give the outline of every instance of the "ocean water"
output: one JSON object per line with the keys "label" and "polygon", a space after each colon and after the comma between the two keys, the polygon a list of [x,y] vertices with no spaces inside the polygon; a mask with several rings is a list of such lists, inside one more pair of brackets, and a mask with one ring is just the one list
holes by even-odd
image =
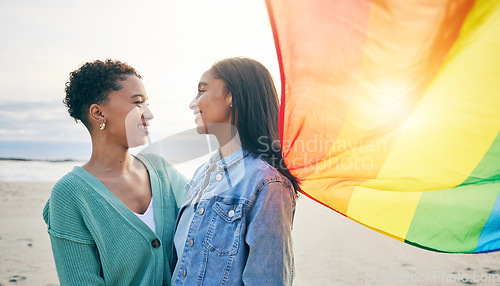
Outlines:
{"label": "ocean water", "polygon": [[[0,141],[0,181],[38,181],[55,182],[67,173],[72,170],[74,166],[82,166],[91,156],[91,142],[58,142]],[[212,151],[218,147],[215,139],[197,134],[196,129],[181,132],[145,146],[131,149],[132,155],[140,152],[155,153],[163,156],[186,177],[190,179],[198,166],[208,160]]]}
{"label": "ocean water", "polygon": [[90,157],[91,151],[91,142],[72,142],[50,141],[0,141],[0,158],[18,158],[36,160],[85,160]]}
{"label": "ocean water", "polygon": [[[28,161],[6,160],[0,160],[0,181],[24,181],[47,182],[55,182],[75,167],[73,166],[80,166],[86,162],[84,161],[65,161],[61,162],[41,161]],[[200,159],[178,164],[174,164],[174,167],[187,178],[191,178],[196,168],[204,162],[204,159]]]}
{"label": "ocean water", "polygon": [[22,161],[0,160],[0,181],[32,181],[55,182],[71,170],[75,166],[83,165],[84,161],[55,162],[43,161]]}

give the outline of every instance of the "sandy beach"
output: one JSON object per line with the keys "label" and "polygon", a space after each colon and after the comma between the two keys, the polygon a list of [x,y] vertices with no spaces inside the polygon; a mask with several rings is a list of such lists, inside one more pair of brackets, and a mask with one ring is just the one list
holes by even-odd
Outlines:
{"label": "sandy beach", "polygon": [[[295,253],[296,276],[294,285],[465,285],[500,285],[500,253],[479,254],[473,255],[435,253],[417,248],[394,240],[358,224],[302,196],[298,201],[293,234]],[[50,246],[49,238],[41,215],[43,207],[49,195],[53,183],[19,182],[0,182],[0,286],[15,285],[59,285]]]}
{"label": "sandy beach", "polygon": [[50,194],[53,183],[19,182],[0,182],[0,285],[59,285],[51,250],[50,242],[45,224],[41,216],[44,205]]}

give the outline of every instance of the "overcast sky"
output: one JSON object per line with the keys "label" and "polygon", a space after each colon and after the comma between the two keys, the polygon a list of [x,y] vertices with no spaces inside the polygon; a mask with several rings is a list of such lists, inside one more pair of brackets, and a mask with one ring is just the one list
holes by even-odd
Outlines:
{"label": "overcast sky", "polygon": [[110,58],[125,61],[137,69],[142,76],[155,117],[152,123],[151,136],[154,142],[169,135],[194,127],[193,116],[187,105],[196,94],[198,80],[203,72],[216,60],[234,56],[246,56],[258,60],[269,68],[279,88],[279,71],[272,34],[264,0],[191,0],[177,1],[165,0],[121,1],[93,0],[80,1],[30,0],[7,1],[0,0],[0,137],[0,141],[90,141],[89,136],[82,124],[76,124],[69,116],[62,102],[64,95],[64,85],[68,78],[68,74],[87,61]]}

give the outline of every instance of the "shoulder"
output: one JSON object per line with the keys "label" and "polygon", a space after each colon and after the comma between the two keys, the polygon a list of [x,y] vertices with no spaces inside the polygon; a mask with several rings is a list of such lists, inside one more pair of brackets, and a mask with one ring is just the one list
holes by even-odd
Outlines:
{"label": "shoulder", "polygon": [[157,168],[161,168],[172,167],[172,165],[162,156],[158,154],[152,153],[139,153],[136,157],[140,160],[145,164],[150,166],[156,169]]}
{"label": "shoulder", "polygon": [[170,181],[173,184],[185,184],[187,180],[175,167],[162,156],[158,154],[152,153],[142,153],[136,156],[145,164],[149,171],[154,171],[158,178],[166,181]]}
{"label": "shoulder", "polygon": [[43,217],[48,227],[49,233],[56,236],[76,241],[89,243],[92,241],[89,233],[80,229],[85,229],[85,225],[82,210],[83,202],[87,193],[89,196],[93,192],[89,192],[89,187],[82,178],[77,175],[73,170],[58,181],[54,186],[52,190],[51,195],[44,208],[43,213]]}
{"label": "shoulder", "polygon": [[264,160],[260,158],[257,155],[249,153],[245,158],[245,167],[247,174],[245,175],[251,176],[259,181],[261,187],[270,183],[279,183],[283,184],[286,188],[292,188],[292,185],[288,178],[287,178],[279,171],[273,166]]}
{"label": "shoulder", "polygon": [[285,193],[289,193],[292,198],[295,198],[295,192],[292,184],[288,178],[287,178],[273,166],[264,160],[253,154],[249,153],[244,159],[243,169],[241,169],[245,177],[253,187],[254,196],[258,196],[262,191],[266,191],[270,188],[275,189],[282,189]]}
{"label": "shoulder", "polygon": [[77,167],[64,176],[58,181],[56,183],[53,188],[51,192],[51,200],[57,200],[61,199],[69,203],[73,201],[78,199],[84,192],[88,188],[88,184],[85,183],[84,179],[79,176],[75,171]]}
{"label": "shoulder", "polygon": [[159,176],[163,176],[172,173],[178,173],[171,163],[167,161],[164,157],[158,154],[150,153],[142,153],[137,155],[137,157],[140,161],[144,163],[149,171],[155,171]]}
{"label": "shoulder", "polygon": [[297,196],[290,180],[286,177],[272,165],[254,155],[248,155],[245,161],[246,171],[245,177],[248,178],[245,185],[252,186],[244,191],[244,197],[251,198],[250,217],[259,213],[268,211],[273,209],[275,214],[281,213],[284,214],[289,212],[292,214],[286,217],[293,217],[293,210],[295,209]]}

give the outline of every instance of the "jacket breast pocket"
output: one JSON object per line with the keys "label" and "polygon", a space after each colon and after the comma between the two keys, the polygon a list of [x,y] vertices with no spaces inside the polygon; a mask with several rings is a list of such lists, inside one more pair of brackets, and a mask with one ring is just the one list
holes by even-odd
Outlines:
{"label": "jacket breast pocket", "polygon": [[204,244],[207,248],[218,256],[234,255],[237,252],[241,238],[242,217],[243,211],[243,205],[235,203],[231,204],[219,202],[215,202],[212,207],[214,212],[205,238]]}

